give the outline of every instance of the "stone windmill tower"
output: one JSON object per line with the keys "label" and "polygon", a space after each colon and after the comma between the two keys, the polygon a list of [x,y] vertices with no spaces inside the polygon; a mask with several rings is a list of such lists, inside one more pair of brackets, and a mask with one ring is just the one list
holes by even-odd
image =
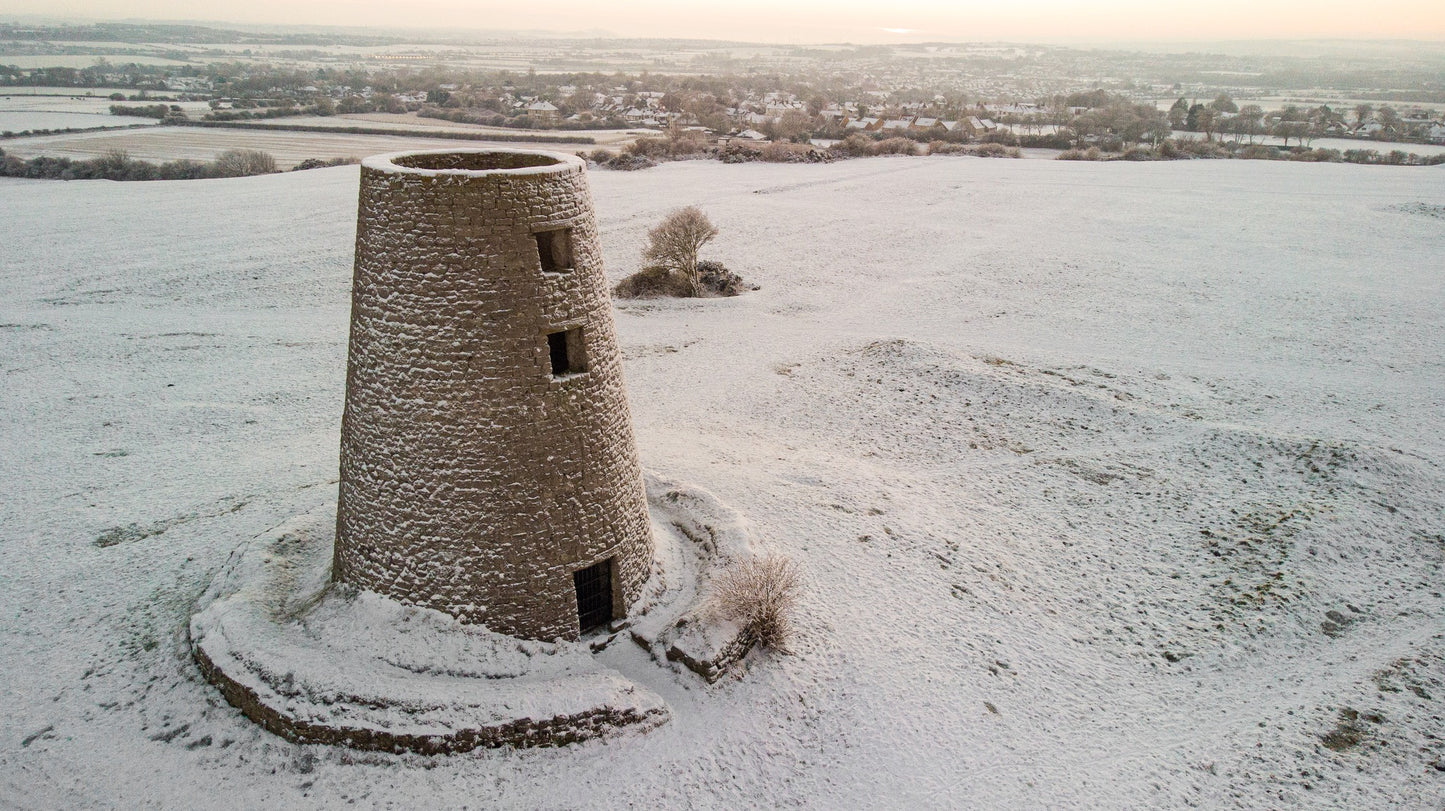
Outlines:
{"label": "stone windmill tower", "polygon": [[333,576],[337,580],[519,637],[575,639],[584,631],[624,615],[651,573],[652,537],[584,164],[570,155],[516,150],[457,150],[373,156],[362,163]]}

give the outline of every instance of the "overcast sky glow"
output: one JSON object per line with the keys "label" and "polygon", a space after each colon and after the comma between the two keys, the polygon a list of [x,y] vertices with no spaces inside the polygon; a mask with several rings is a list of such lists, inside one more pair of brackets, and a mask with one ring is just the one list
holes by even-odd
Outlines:
{"label": "overcast sky glow", "polygon": [[705,3],[671,0],[615,0],[601,3],[578,0],[279,0],[213,0],[201,6],[190,0],[0,0],[0,22],[9,14],[60,16],[102,20],[119,19],[209,20],[251,23],[509,30],[606,31],[619,36],[678,37],[773,42],[898,42],[936,40],[1171,40],[1361,38],[1445,40],[1445,1],[1439,0],[1215,0],[1175,4],[1158,0],[1098,0],[1091,2],[1040,0],[930,2],[925,0],[733,0]]}

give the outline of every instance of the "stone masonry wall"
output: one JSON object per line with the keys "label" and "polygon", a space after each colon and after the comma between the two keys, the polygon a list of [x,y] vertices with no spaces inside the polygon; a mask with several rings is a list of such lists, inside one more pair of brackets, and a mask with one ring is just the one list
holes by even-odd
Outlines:
{"label": "stone masonry wall", "polygon": [[[573,156],[505,150],[457,151],[373,157],[362,163],[334,570],[335,579],[521,637],[576,639],[579,633],[573,571],[613,557],[613,615],[623,617],[649,575],[653,551],[650,527],[584,164]],[[554,377],[547,334],[579,326],[586,371]],[[571,269],[543,272],[535,231],[565,229]]]}

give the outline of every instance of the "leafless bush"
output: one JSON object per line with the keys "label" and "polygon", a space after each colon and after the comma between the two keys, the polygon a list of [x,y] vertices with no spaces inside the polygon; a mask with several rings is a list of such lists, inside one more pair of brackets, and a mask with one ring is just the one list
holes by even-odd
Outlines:
{"label": "leafless bush", "polygon": [[1146,146],[1134,146],[1125,150],[1121,155],[1121,160],[1132,161],[1151,161],[1159,159],[1158,154],[1152,149]]}
{"label": "leafless bush", "polygon": [[218,155],[214,162],[218,175],[224,177],[239,177],[277,172],[276,161],[269,153],[253,150],[237,150],[229,150]]}
{"label": "leafless bush", "polygon": [[1281,158],[1281,152],[1273,147],[1259,144],[1252,144],[1246,146],[1239,154],[1239,158],[1253,160],[1273,160]]}
{"label": "leafless bush", "polygon": [[743,623],[759,644],[785,652],[795,632],[794,619],[802,589],[802,581],[797,565],[789,558],[777,553],[734,561],[713,580],[712,595],[714,609],[722,616]]}
{"label": "leafless bush", "polygon": [[674,130],[669,132],[668,143],[668,153],[672,158],[699,155],[705,153],[710,145],[707,135],[701,131],[691,130]]}
{"label": "leafless bush", "polygon": [[1207,140],[1184,139],[1177,144],[1183,152],[1195,157],[1206,158],[1219,158],[1228,156],[1226,151],[1215,142]]}
{"label": "leafless bush", "polygon": [[996,158],[1021,158],[1022,154],[1017,147],[1011,147],[998,143],[964,144],[950,143],[938,140],[928,143],[928,155],[961,155]]}
{"label": "leafless bush", "polygon": [[623,153],[612,157],[610,161],[603,165],[611,169],[622,171],[635,171],[658,166],[657,161],[644,156]]}
{"label": "leafless bush", "polygon": [[997,143],[990,142],[980,144],[973,147],[972,154],[979,157],[1004,158],[1022,158],[1019,148]]}
{"label": "leafless bush", "polygon": [[303,171],[312,169],[338,167],[338,166],[351,165],[359,163],[359,159],[355,157],[339,157],[330,159],[308,158],[301,161],[292,167],[292,171]]}
{"label": "leafless bush", "polygon": [[641,137],[626,146],[623,151],[629,155],[654,159],[665,158],[670,155],[670,145],[667,139],[656,137]]}
{"label": "leafless bush", "polygon": [[833,145],[830,150],[838,154],[850,157],[860,157],[870,155],[874,142],[862,133],[850,133],[842,140]]}
{"label": "leafless bush", "polygon": [[1007,147],[1017,147],[1021,145],[1020,138],[1014,133],[1008,130],[1003,129],[999,129],[984,134],[979,140],[984,143],[1001,145]]}
{"label": "leafless bush", "polygon": [[761,160],[767,162],[796,162],[802,160],[801,156],[785,143],[777,142],[765,144],[760,153]]}
{"label": "leafless bush", "polygon": [[667,267],[650,266],[625,278],[614,287],[613,292],[617,298],[628,299],[639,299],[669,297],[691,297],[693,292],[690,283]]}
{"label": "leafless bush", "polygon": [[750,288],[745,283],[741,276],[727,269],[722,262],[714,260],[701,260],[697,264],[699,280],[705,294],[722,297],[729,297],[738,295],[744,290]]}
{"label": "leafless bush", "polygon": [[893,137],[878,142],[873,146],[872,155],[912,155],[916,154],[917,144],[910,139],[899,137]]}

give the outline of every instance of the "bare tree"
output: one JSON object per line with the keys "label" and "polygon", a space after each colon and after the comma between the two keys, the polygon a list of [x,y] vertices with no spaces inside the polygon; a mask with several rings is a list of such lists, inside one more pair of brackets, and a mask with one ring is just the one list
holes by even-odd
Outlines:
{"label": "bare tree", "polygon": [[1242,131],[1249,136],[1249,142],[1253,144],[1255,136],[1263,132],[1263,125],[1264,111],[1259,105],[1249,104],[1240,109],[1239,116]]}
{"label": "bare tree", "polygon": [[702,246],[718,235],[718,230],[701,210],[694,206],[673,210],[658,226],[648,232],[649,244],[643,251],[644,259],[656,266],[665,268],[687,280],[694,296],[700,296],[702,291],[697,269],[699,252]]}
{"label": "bare tree", "polygon": [[1219,120],[1219,114],[1213,107],[1202,107],[1197,111],[1196,122],[1199,130],[1203,131],[1206,136],[1206,141],[1211,141],[1213,133],[1217,127]]}

